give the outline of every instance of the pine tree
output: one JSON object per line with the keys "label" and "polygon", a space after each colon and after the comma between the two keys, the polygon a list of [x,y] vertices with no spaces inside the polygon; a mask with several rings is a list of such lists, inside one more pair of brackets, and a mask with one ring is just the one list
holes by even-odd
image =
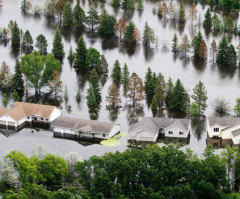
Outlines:
{"label": "pine tree", "polygon": [[168,108],[170,106],[170,102],[172,94],[173,89],[173,85],[174,86],[171,78],[169,77],[166,87],[166,97],[165,102]]}
{"label": "pine tree", "polygon": [[81,94],[79,88],[75,97],[77,103],[80,104],[81,100]]}
{"label": "pine tree", "polygon": [[53,45],[52,53],[56,59],[59,59],[57,60],[62,61],[65,55],[64,48],[64,46],[62,42],[62,37],[59,29],[57,26],[54,38]]}
{"label": "pine tree", "polygon": [[46,39],[44,35],[40,34],[36,39],[36,43],[35,45],[38,50],[40,54],[44,55],[47,54],[47,48],[48,44]]}
{"label": "pine tree", "polygon": [[98,31],[103,34],[108,35],[114,35],[114,28],[116,21],[115,17],[111,15],[109,15],[105,9],[104,9],[100,17],[99,24],[99,26]]}
{"label": "pine tree", "polygon": [[229,47],[226,37],[224,36],[220,42],[218,47],[218,51],[216,61],[219,64],[224,65],[228,65],[228,55]]}
{"label": "pine tree", "polygon": [[145,77],[144,85],[145,89],[146,96],[148,97],[152,94],[151,91],[150,84],[153,77],[153,75],[152,71],[150,67],[148,67]]}
{"label": "pine tree", "polygon": [[195,3],[193,2],[191,5],[190,9],[189,10],[189,16],[191,23],[192,29],[193,27],[193,21],[197,19],[197,11]]}
{"label": "pine tree", "polygon": [[127,64],[125,62],[123,69],[122,78],[122,82],[124,90],[124,93],[126,93],[127,86],[129,82],[129,72]]}
{"label": "pine tree", "polygon": [[12,47],[14,50],[18,50],[20,46],[20,31],[16,22],[17,21],[15,21],[12,28],[11,33],[12,33],[11,38],[11,43]]}
{"label": "pine tree", "polygon": [[135,43],[136,41],[135,37],[134,36],[135,24],[134,26],[133,22],[129,22],[129,23],[126,28],[126,31],[125,32],[123,41],[126,43]]}
{"label": "pine tree", "polygon": [[215,58],[217,54],[218,50],[215,40],[213,40],[213,42],[211,44],[210,53],[212,57],[213,62],[215,62]]}
{"label": "pine tree", "polygon": [[21,10],[24,14],[28,12],[28,11],[31,7],[31,3],[30,2],[26,0],[22,0],[21,5]]}
{"label": "pine tree", "polygon": [[130,9],[135,9],[135,0],[128,0],[128,6],[126,6]]}
{"label": "pine tree", "polygon": [[112,6],[115,7],[120,7],[121,3],[121,1],[119,0],[112,0],[111,3]]}
{"label": "pine tree", "polygon": [[236,100],[236,104],[234,108],[234,112],[238,118],[239,116],[240,118],[240,98],[237,98]]}
{"label": "pine tree", "polygon": [[205,14],[204,16],[205,16],[204,22],[203,23],[203,27],[206,29],[210,30],[212,27],[212,18],[211,13],[209,7]]}
{"label": "pine tree", "polygon": [[199,58],[203,59],[207,59],[208,53],[207,54],[208,51],[207,46],[204,40],[202,40],[202,41],[199,48],[199,54],[198,52]]}
{"label": "pine tree", "polygon": [[93,32],[94,25],[95,27],[98,23],[98,17],[99,19],[98,15],[97,10],[95,10],[92,6],[88,12],[88,15],[86,19],[86,23],[91,26]]}
{"label": "pine tree", "polygon": [[17,91],[15,90],[13,90],[12,95],[12,97],[11,97],[15,102],[20,101],[20,97]]}
{"label": "pine tree", "polygon": [[198,84],[197,83],[194,89],[193,90],[193,95],[191,96],[195,103],[196,104],[198,105],[199,109],[199,111],[201,114],[206,110],[207,106],[207,99],[208,99],[207,95],[207,91],[204,85],[200,80]]}
{"label": "pine tree", "polygon": [[86,44],[82,36],[81,36],[78,41],[76,50],[74,63],[74,67],[78,69],[83,68],[85,68],[86,55],[87,51]]}
{"label": "pine tree", "polygon": [[106,101],[108,101],[112,107],[119,106],[117,105],[121,102],[119,90],[117,86],[113,83],[112,83],[108,90],[108,96],[106,97]]}
{"label": "pine tree", "polygon": [[152,111],[153,110],[157,110],[158,108],[158,103],[156,98],[155,95],[154,95],[152,99],[151,106]]}
{"label": "pine tree", "polygon": [[228,53],[228,65],[231,66],[236,67],[237,65],[237,54],[235,50],[235,48],[232,44],[229,46]]}
{"label": "pine tree", "polygon": [[172,42],[172,50],[175,54],[178,50],[178,38],[176,34],[177,33],[175,33],[172,40],[173,44]]}
{"label": "pine tree", "polygon": [[163,106],[166,99],[166,87],[164,78],[162,74],[160,73],[159,72],[156,82],[155,90],[154,91],[156,99],[158,103],[159,107]]}
{"label": "pine tree", "polygon": [[71,46],[69,52],[68,56],[68,60],[70,64],[71,66],[74,61],[75,57],[75,56],[73,52],[72,48]]}
{"label": "pine tree", "polygon": [[106,75],[104,76],[108,75],[109,72],[108,65],[107,61],[104,55],[102,54],[100,57],[100,59],[97,65],[97,73],[101,75]]}
{"label": "pine tree", "polygon": [[96,99],[94,91],[94,88],[92,84],[90,82],[89,87],[87,91],[87,104],[89,107],[96,106]]}
{"label": "pine tree", "polygon": [[194,49],[194,56],[195,58],[199,58],[199,50],[201,43],[203,39],[201,32],[200,32],[193,38],[192,45]]}
{"label": "pine tree", "polygon": [[112,74],[111,76],[114,83],[118,88],[120,87],[121,83],[122,76],[120,64],[118,60],[116,60],[113,67]]}
{"label": "pine tree", "polygon": [[17,59],[15,66],[15,72],[12,78],[11,83],[11,89],[16,91],[20,94],[23,94],[24,90],[24,82],[22,72],[20,70],[20,64],[18,60]]}
{"label": "pine tree", "polygon": [[95,69],[93,69],[90,74],[89,81],[92,86],[93,86],[95,98],[97,104],[98,104],[102,101],[101,92],[100,84],[98,75]]}
{"label": "pine tree", "polygon": [[67,3],[64,4],[63,13],[63,26],[68,27],[72,26],[73,22],[73,13],[71,5],[68,1]]}
{"label": "pine tree", "polygon": [[179,47],[180,51],[182,51],[184,54],[186,58],[186,55],[189,50],[191,46],[189,40],[188,41],[188,36],[185,34],[183,38],[182,37],[182,42]]}
{"label": "pine tree", "polygon": [[154,32],[148,25],[146,21],[145,24],[143,38],[143,44],[147,47],[149,47],[151,43],[153,43],[155,41],[155,37]]}
{"label": "pine tree", "polygon": [[77,2],[74,8],[73,13],[73,22],[76,27],[83,27],[83,25],[85,21],[86,18],[84,10],[81,8],[80,4],[80,0],[77,0]]}
{"label": "pine tree", "polygon": [[179,10],[179,15],[178,13],[179,18],[178,16],[179,23],[185,23],[186,19],[185,14],[185,9],[183,5],[181,3]]}
{"label": "pine tree", "polygon": [[137,8],[139,11],[143,11],[144,9],[143,4],[143,0],[138,0],[138,3]]}
{"label": "pine tree", "polygon": [[85,66],[88,70],[97,69],[98,63],[99,65],[100,58],[100,54],[98,50],[94,48],[90,47],[91,48],[87,49],[86,54]]}
{"label": "pine tree", "polygon": [[29,31],[27,30],[24,34],[22,44],[22,48],[26,53],[27,51],[27,54],[31,53],[33,49],[33,40],[31,35]]}

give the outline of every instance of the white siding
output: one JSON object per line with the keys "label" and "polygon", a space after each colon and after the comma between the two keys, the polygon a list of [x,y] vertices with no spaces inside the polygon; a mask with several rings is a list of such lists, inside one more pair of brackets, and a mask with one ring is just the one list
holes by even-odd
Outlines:
{"label": "white siding", "polygon": [[[181,138],[187,138],[188,136],[189,131],[187,131],[179,126],[175,126],[177,125],[173,126],[172,126],[165,129],[165,137]],[[169,134],[169,131],[172,131],[173,133],[174,134]],[[183,132],[183,135],[180,135],[179,132]]]}
{"label": "white siding", "polygon": [[152,133],[148,131],[143,128],[139,128],[137,129],[133,130],[135,131],[130,131],[128,135],[128,139],[131,140],[142,141],[146,141],[155,142],[157,140],[158,134],[156,133],[155,135]]}
{"label": "white siding", "polygon": [[53,113],[52,111],[52,115],[51,113],[49,120],[50,118],[50,122],[54,121],[55,119],[61,116],[61,110],[57,108],[54,108]]}
{"label": "white siding", "polygon": [[115,135],[120,132],[120,124],[115,124],[113,128],[111,130],[108,137],[110,138],[114,136]]}

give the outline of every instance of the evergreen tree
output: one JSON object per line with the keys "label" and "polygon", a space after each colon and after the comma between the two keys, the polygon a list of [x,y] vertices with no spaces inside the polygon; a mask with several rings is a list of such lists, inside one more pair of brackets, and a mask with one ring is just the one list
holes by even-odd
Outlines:
{"label": "evergreen tree", "polygon": [[68,56],[68,60],[70,64],[71,66],[74,61],[75,57],[74,53],[72,49],[72,48],[71,46],[69,52]]}
{"label": "evergreen tree", "polygon": [[181,23],[185,23],[186,19],[185,14],[185,9],[183,5],[181,3],[179,10],[178,19],[180,24]]}
{"label": "evergreen tree", "polygon": [[153,43],[155,41],[155,37],[154,32],[148,25],[146,21],[145,24],[143,38],[143,44],[147,47],[149,47],[151,43]]}
{"label": "evergreen tree", "polygon": [[81,8],[80,4],[80,0],[77,0],[77,2],[73,11],[73,22],[76,27],[83,27],[83,25],[85,21],[86,18],[84,10]]}
{"label": "evergreen tree", "polygon": [[94,88],[92,84],[90,82],[89,87],[87,91],[87,104],[90,108],[91,107],[96,105],[96,96],[95,98]]}
{"label": "evergreen tree", "polygon": [[220,42],[218,47],[218,51],[216,61],[219,64],[224,65],[228,65],[228,57],[229,47],[226,37],[224,36]]}
{"label": "evergreen tree", "polygon": [[154,95],[152,99],[151,106],[152,111],[153,110],[157,110],[158,108],[158,103],[156,98],[155,95]]}
{"label": "evergreen tree", "polygon": [[36,43],[35,45],[38,50],[40,54],[44,55],[47,54],[47,48],[48,44],[46,39],[44,35],[40,34],[36,39]]}
{"label": "evergreen tree", "polygon": [[121,3],[121,1],[119,0],[112,0],[111,3],[112,6],[115,7],[120,7]]}
{"label": "evergreen tree", "polygon": [[179,47],[179,50],[184,53],[184,54],[186,58],[186,55],[189,50],[191,46],[189,40],[188,39],[188,35],[187,37],[186,33],[182,39],[182,42]]}
{"label": "evergreen tree", "polygon": [[63,26],[68,27],[72,26],[73,22],[73,13],[71,5],[68,1],[67,3],[64,4],[63,13]]}
{"label": "evergreen tree", "polygon": [[175,54],[178,50],[178,38],[176,34],[177,33],[175,33],[172,40],[173,44],[172,42],[172,50]]}
{"label": "evergreen tree", "polygon": [[20,101],[20,98],[18,92],[15,90],[13,90],[12,94],[12,98],[15,102]]}
{"label": "evergreen tree", "polygon": [[236,100],[236,104],[234,108],[234,112],[237,117],[240,117],[240,98],[237,98]]}
{"label": "evergreen tree", "polygon": [[121,83],[122,76],[120,64],[118,60],[116,60],[113,67],[112,74],[111,76],[114,83],[118,88],[120,87]]}
{"label": "evergreen tree", "polygon": [[108,75],[109,72],[108,65],[107,61],[104,55],[102,54],[100,57],[100,59],[97,65],[97,73],[101,75]]}
{"label": "evergreen tree", "polygon": [[228,64],[229,66],[233,66],[236,67],[237,65],[237,54],[235,50],[235,48],[232,44],[229,46],[228,53]]}
{"label": "evergreen tree", "polygon": [[195,118],[200,116],[200,112],[199,107],[196,103],[191,103],[191,104],[188,110],[188,113],[191,118]]}
{"label": "evergreen tree", "polygon": [[201,43],[203,39],[201,32],[200,32],[193,38],[192,45],[194,49],[194,56],[195,58],[199,58],[199,50]]}
{"label": "evergreen tree", "polygon": [[81,94],[79,88],[75,97],[77,103],[80,104],[81,100]]}
{"label": "evergreen tree", "polygon": [[92,86],[93,86],[95,98],[97,104],[99,104],[102,100],[101,94],[101,90],[100,86],[99,79],[98,75],[95,69],[93,69],[90,74],[89,81]]}
{"label": "evergreen tree", "polygon": [[104,9],[100,17],[99,24],[99,26],[98,31],[103,34],[108,35],[114,35],[114,28],[116,21],[115,17],[111,15],[109,15],[105,9]]}
{"label": "evergreen tree", "polygon": [[199,53],[198,54],[199,58],[203,59],[207,59],[208,53],[207,54],[208,50],[206,44],[204,40],[202,40],[202,41],[199,48]]}
{"label": "evergreen tree", "polygon": [[30,2],[26,0],[22,0],[21,5],[21,10],[25,15],[31,7],[31,3]]}
{"label": "evergreen tree", "polygon": [[164,78],[162,74],[160,73],[159,72],[156,82],[155,90],[154,91],[156,99],[158,103],[159,107],[163,106],[166,99],[166,87]]}
{"label": "evergreen tree", "polygon": [[20,46],[20,31],[16,22],[17,21],[15,21],[12,28],[11,33],[11,43],[13,50],[18,50]]}
{"label": "evergreen tree", "polygon": [[81,36],[78,41],[76,50],[74,63],[74,67],[78,69],[83,68],[85,68],[86,55],[87,51],[86,44],[82,36]]}
{"label": "evergreen tree", "polygon": [[60,61],[62,61],[65,55],[64,48],[64,46],[62,42],[62,37],[59,29],[57,26],[54,38],[53,45],[52,53],[54,57]]}
{"label": "evergreen tree", "polygon": [[91,48],[87,49],[86,55],[85,66],[88,70],[97,69],[98,64],[100,60],[100,54],[98,50],[94,48],[90,47]]}
{"label": "evergreen tree", "polygon": [[135,36],[134,38],[135,24],[134,26],[133,22],[129,22],[129,23],[126,28],[126,31],[125,32],[123,41],[126,43],[135,43],[136,41]]}
{"label": "evergreen tree", "polygon": [[112,107],[115,107],[121,102],[119,90],[117,86],[113,83],[112,83],[108,90],[108,96],[106,97],[106,101],[108,101]]}
{"label": "evergreen tree", "polygon": [[86,19],[86,23],[91,26],[93,32],[94,25],[95,27],[98,23],[98,15],[97,10],[95,10],[92,6],[88,12],[88,17]]}
{"label": "evergreen tree", "polygon": [[18,60],[17,59],[15,66],[15,72],[12,78],[11,83],[11,89],[16,91],[20,94],[23,94],[24,90],[24,82],[22,72],[20,70],[20,64]]}
{"label": "evergreen tree", "polygon": [[143,11],[144,9],[143,4],[143,0],[138,0],[138,3],[137,8],[139,11]]}
{"label": "evergreen tree", "polygon": [[124,90],[124,93],[126,93],[127,86],[129,82],[129,72],[127,64],[125,63],[123,68],[122,77],[122,82]]}
{"label": "evergreen tree", "polygon": [[152,71],[150,67],[148,67],[145,77],[144,85],[145,89],[145,92],[147,97],[151,95],[150,84],[151,80],[153,76],[153,75]]}
{"label": "evergreen tree", "polygon": [[213,40],[213,42],[211,43],[210,54],[212,55],[212,59],[214,63],[215,62],[215,58],[217,54],[218,50],[215,40]]}
{"label": "evergreen tree", "polygon": [[24,34],[22,42],[22,47],[25,52],[27,52],[27,54],[32,52],[33,48],[33,40],[31,35],[29,31],[27,30]]}
{"label": "evergreen tree", "polygon": [[190,100],[188,95],[183,86],[182,82],[178,79],[175,84],[172,90],[172,91],[169,104],[169,109],[172,109],[180,111],[184,113],[186,113],[188,109]]}
{"label": "evergreen tree", "polygon": [[212,18],[211,13],[209,7],[205,14],[204,17],[205,15],[204,23],[203,21],[203,26],[205,29],[209,29],[209,31],[212,27]]}
{"label": "evergreen tree", "polygon": [[197,83],[194,89],[193,90],[193,95],[191,96],[195,103],[196,104],[198,105],[200,114],[201,114],[206,110],[207,106],[207,99],[208,99],[207,95],[207,91],[204,85],[200,80],[198,84]]}

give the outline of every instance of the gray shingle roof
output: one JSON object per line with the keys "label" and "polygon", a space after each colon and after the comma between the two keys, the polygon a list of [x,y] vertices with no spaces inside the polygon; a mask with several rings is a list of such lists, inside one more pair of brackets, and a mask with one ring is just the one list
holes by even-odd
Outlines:
{"label": "gray shingle roof", "polygon": [[210,126],[218,125],[222,126],[231,127],[238,125],[240,125],[240,118],[236,117],[208,117],[208,121]]}
{"label": "gray shingle roof", "polygon": [[53,121],[51,125],[54,127],[58,127],[63,128],[73,129],[77,131],[81,131],[79,130],[86,131],[95,132],[109,134],[114,126],[116,124],[114,123],[108,122],[104,122],[92,120],[87,120],[75,118],[64,117],[60,117]]}
{"label": "gray shingle roof", "polygon": [[141,119],[142,120],[134,124],[129,128],[129,132],[130,132],[140,127],[142,127],[156,134],[158,134],[160,128],[166,128],[174,124],[174,123],[178,123],[178,125],[180,124],[181,126],[187,130],[188,130],[189,123],[190,121],[189,119],[185,119],[169,118],[159,118],[145,117]]}

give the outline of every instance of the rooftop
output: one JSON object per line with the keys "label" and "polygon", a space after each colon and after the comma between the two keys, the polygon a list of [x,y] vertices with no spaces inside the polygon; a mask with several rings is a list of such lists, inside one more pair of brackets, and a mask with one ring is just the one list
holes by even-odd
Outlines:
{"label": "rooftop", "polygon": [[208,117],[208,121],[210,126],[219,125],[219,126],[230,127],[238,125],[240,125],[240,118],[236,117]]}

